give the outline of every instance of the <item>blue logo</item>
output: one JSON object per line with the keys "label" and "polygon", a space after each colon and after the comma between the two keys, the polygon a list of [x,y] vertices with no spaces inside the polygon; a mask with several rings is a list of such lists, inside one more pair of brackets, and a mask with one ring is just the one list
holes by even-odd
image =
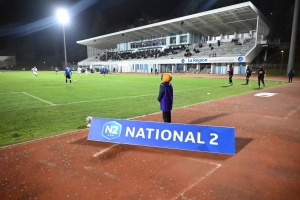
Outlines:
{"label": "blue logo", "polygon": [[108,122],[104,124],[103,125],[102,132],[102,136],[107,139],[110,140],[115,139],[119,137],[120,137],[121,132],[122,128],[122,125],[114,121],[109,121],[111,122]]}
{"label": "blue logo", "polygon": [[181,63],[185,63],[185,59],[183,59],[182,58]]}
{"label": "blue logo", "polygon": [[243,57],[238,57],[238,61],[241,62],[243,61]]}

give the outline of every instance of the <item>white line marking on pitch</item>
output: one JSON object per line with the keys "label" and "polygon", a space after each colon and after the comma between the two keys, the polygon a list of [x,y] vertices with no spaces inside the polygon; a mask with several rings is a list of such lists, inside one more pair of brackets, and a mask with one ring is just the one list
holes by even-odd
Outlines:
{"label": "white line marking on pitch", "polygon": [[284,119],[286,119],[292,115],[299,110],[300,107],[297,108],[297,109],[289,113]]}
{"label": "white line marking on pitch", "polygon": [[216,165],[216,167],[210,171],[203,177],[202,177],[197,181],[196,182],[185,189],[179,194],[174,198],[171,199],[177,199],[181,196],[183,196],[185,192],[186,192],[196,185],[201,181],[207,177],[220,167],[221,167],[221,164],[212,163],[210,162],[202,161],[200,162],[205,162],[207,163]]}
{"label": "white line marking on pitch", "polygon": [[5,93],[0,93],[0,95],[8,94],[15,93],[23,93],[21,92],[7,92]]}
{"label": "white line marking on pitch", "polygon": [[[196,185],[201,181],[211,174],[220,167],[223,165],[215,163],[214,163],[207,161],[198,160],[193,158],[189,158],[187,159],[195,160],[197,162],[202,162],[207,163],[212,165],[216,165],[216,167],[208,172],[204,177],[202,177],[197,181],[196,182],[185,189],[181,193],[176,195],[176,197],[170,199],[177,199],[181,196],[186,192]],[[161,152],[160,150],[156,149],[150,149],[153,151]],[[178,155],[166,153],[164,154],[176,156]],[[150,148],[146,147],[144,147],[148,149]]]}
{"label": "white line marking on pitch", "polygon": [[120,144],[115,144],[111,146],[102,150],[101,151],[94,154],[93,157],[96,157],[104,153],[114,147]]}
{"label": "white line marking on pitch", "polygon": [[53,104],[53,103],[42,99],[38,97],[32,95],[25,92],[21,92],[24,94],[29,96],[38,100],[49,104],[53,106],[57,105],[55,104]]}

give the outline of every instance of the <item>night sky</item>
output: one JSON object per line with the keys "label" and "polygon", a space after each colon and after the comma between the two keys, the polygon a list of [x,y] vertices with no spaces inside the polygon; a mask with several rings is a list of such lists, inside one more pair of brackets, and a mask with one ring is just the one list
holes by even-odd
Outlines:
{"label": "night sky", "polygon": [[[70,23],[65,26],[68,61],[76,63],[86,58],[86,47],[75,43],[77,41],[109,33],[126,29],[131,25],[136,26],[145,25],[146,21],[158,19],[160,21],[171,19],[235,4],[245,2],[245,0],[21,0],[0,0],[0,55],[7,54],[15,54],[20,62],[24,65],[37,64],[46,62],[50,65],[57,65],[64,60],[63,49],[63,38],[62,25],[57,22],[55,14],[57,8],[63,7],[69,10],[70,18]],[[271,37],[281,37],[281,42],[290,42],[292,26],[294,0],[252,0],[251,2],[260,10],[273,25],[273,29]]]}

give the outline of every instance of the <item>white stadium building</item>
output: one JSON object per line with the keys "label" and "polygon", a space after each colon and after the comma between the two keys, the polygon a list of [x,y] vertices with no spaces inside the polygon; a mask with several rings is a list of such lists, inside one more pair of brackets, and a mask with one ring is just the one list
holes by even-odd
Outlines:
{"label": "white stadium building", "polygon": [[87,59],[80,61],[77,66],[92,68],[105,68],[111,71],[122,72],[126,72],[149,73],[156,70],[160,73],[166,72],[175,73],[202,73],[223,74],[227,73],[229,64],[234,64],[234,74],[244,74],[247,66],[263,49],[267,44],[266,39],[270,31],[270,23],[254,5],[250,2],[247,2],[238,4],[182,17],[112,33],[79,41],[76,43],[87,46]]}

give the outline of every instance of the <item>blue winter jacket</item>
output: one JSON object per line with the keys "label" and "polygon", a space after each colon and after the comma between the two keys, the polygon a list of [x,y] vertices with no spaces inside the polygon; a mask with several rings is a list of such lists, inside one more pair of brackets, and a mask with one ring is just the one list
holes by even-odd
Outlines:
{"label": "blue winter jacket", "polygon": [[163,81],[160,85],[159,93],[158,98],[159,103],[160,101],[160,107],[161,111],[166,112],[167,112],[172,110],[173,102],[173,87],[171,83],[170,82],[172,79],[171,75],[167,73],[164,73],[162,76],[162,81]]}

